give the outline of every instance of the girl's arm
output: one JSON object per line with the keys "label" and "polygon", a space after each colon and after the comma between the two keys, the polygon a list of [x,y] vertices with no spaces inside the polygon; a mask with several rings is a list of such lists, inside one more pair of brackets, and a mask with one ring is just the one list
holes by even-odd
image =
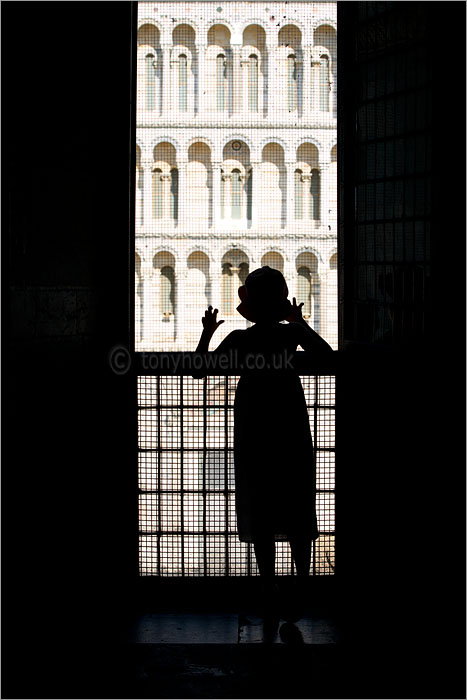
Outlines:
{"label": "girl's arm", "polygon": [[[225,321],[221,320],[217,320],[218,309],[212,309],[212,306],[209,306],[202,319],[203,330],[195,352],[200,353],[207,353],[209,350],[209,344],[212,337],[216,330]],[[192,377],[196,379],[200,379],[206,376],[207,372],[203,369],[197,369],[192,368]]]}
{"label": "girl's arm", "polygon": [[298,343],[303,349],[303,350],[321,354],[321,355],[333,352],[331,347],[319,334],[314,331],[302,317],[302,310],[303,302],[297,306],[295,297],[293,298],[292,311],[286,320],[296,325],[297,331],[297,339]]}
{"label": "girl's arm", "polygon": [[209,351],[209,343],[214,333],[217,329],[224,321],[222,320],[217,321],[217,317],[218,309],[212,310],[212,306],[209,306],[205,313],[204,317],[202,319],[203,328],[196,352],[201,353],[205,353]]}

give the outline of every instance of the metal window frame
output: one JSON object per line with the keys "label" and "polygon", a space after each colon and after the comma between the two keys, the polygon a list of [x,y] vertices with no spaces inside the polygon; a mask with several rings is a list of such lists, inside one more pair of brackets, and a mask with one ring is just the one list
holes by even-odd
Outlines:
{"label": "metal window frame", "polygon": [[[131,0],[132,41],[130,63],[131,68],[130,85],[130,123],[129,146],[130,151],[129,192],[128,210],[129,214],[129,245],[128,256],[130,281],[134,278],[135,262],[136,169],[136,102],[138,1]],[[317,378],[324,375],[331,375],[335,377],[335,429],[336,433],[335,446],[335,532],[338,531],[338,425],[338,401],[339,369],[341,362],[339,351],[335,351],[329,360],[310,363],[306,353],[296,353],[295,369],[303,376],[313,376]],[[135,292],[134,285],[129,284],[128,326],[129,330],[131,371],[133,381],[134,411],[138,412],[137,381],[139,376],[167,376],[167,370],[163,368],[163,362],[158,363],[160,368],[148,369],[144,364],[144,352],[136,352],[134,344],[135,338]],[[135,448],[135,457],[133,486],[135,554],[133,569],[137,580],[141,580],[139,569],[139,521],[138,498],[139,493],[138,472],[138,450]],[[190,581],[192,589],[200,579],[203,583],[215,583],[219,580],[245,582],[251,579],[251,575],[238,577],[228,575],[228,566],[226,566],[227,574],[221,577],[212,576],[206,577],[144,577],[149,581],[166,582],[171,585],[177,585],[177,580],[183,585]],[[228,367],[209,371],[210,376],[226,376],[238,374],[238,369]],[[161,359],[169,355],[173,357],[180,355],[194,357],[197,353],[157,352],[150,354]],[[312,577],[331,581],[335,579],[339,569],[337,564],[332,576]],[[338,157],[338,187],[337,191],[338,211],[340,211],[340,192],[339,161]],[[251,573],[251,548],[248,547],[248,572]],[[182,367],[177,376],[181,377],[192,373]],[[341,304],[340,286],[342,282],[338,274],[338,290],[339,308]],[[338,562],[338,543],[334,543],[335,561]],[[341,137],[338,125],[338,156],[342,153],[339,144]],[[313,548],[312,568],[316,566],[315,548]],[[340,246],[341,236],[338,235],[338,255],[340,260]],[[341,331],[339,327],[339,347],[341,347]],[[203,392],[207,391],[205,381]],[[205,401],[203,409],[207,410]]]}

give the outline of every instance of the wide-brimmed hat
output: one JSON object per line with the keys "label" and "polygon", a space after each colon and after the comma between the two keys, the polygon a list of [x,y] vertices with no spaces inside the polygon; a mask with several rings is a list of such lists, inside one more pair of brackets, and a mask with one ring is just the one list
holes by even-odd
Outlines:
{"label": "wide-brimmed hat", "polygon": [[283,321],[290,314],[291,308],[290,302],[287,298],[289,289],[281,272],[266,265],[248,274],[244,284],[239,288],[238,293],[242,303],[236,309],[243,317],[252,322],[265,321]]}

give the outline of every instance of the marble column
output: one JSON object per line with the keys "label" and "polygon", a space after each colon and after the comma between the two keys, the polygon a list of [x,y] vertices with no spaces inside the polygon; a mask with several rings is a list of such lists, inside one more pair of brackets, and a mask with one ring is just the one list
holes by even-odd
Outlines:
{"label": "marble column", "polygon": [[171,76],[170,55],[171,49],[170,45],[164,45],[162,48],[162,54],[163,58],[162,63],[162,115],[166,117],[170,115],[171,109]]}
{"label": "marble column", "polygon": [[251,207],[252,214],[251,227],[257,230],[260,226],[260,218],[261,204],[260,197],[261,193],[260,189],[261,185],[261,162],[251,162],[252,174],[252,209]]}
{"label": "marble column", "polygon": [[286,225],[289,229],[293,226],[294,222],[294,175],[296,166],[295,162],[286,162],[287,183],[286,202],[286,217],[287,215]]}
{"label": "marble column", "polygon": [[[240,60],[240,88],[239,92],[240,96],[240,101],[239,112],[247,118],[250,114],[249,110],[249,65],[250,59],[243,58],[245,59]],[[260,102],[258,98],[258,111]],[[259,78],[258,83],[259,85]],[[250,113],[253,114],[257,113]]]}
{"label": "marble column", "polygon": [[152,179],[152,166],[153,164],[151,160],[142,160],[143,176],[143,226],[145,231],[149,232],[152,226],[153,216],[153,204],[152,200],[153,196]]}
{"label": "marble column", "polygon": [[175,272],[176,294],[175,325],[176,348],[179,350],[184,350],[186,318],[190,311],[189,306],[189,301],[186,297],[186,281],[188,270],[185,265],[176,265]]}
{"label": "marble column", "polygon": [[157,289],[155,276],[156,272],[152,264],[152,260],[142,264],[141,268],[142,290],[143,295],[142,312],[142,344],[147,349],[151,349],[153,345],[156,329],[155,306],[157,303]]}
{"label": "marble column", "polygon": [[188,161],[178,159],[177,163],[178,169],[178,227],[181,229],[185,229],[190,218],[190,213],[187,209],[188,206],[186,173]]}
{"label": "marble column", "polygon": [[215,231],[222,226],[221,211],[221,166],[222,164],[218,162],[212,162],[212,175],[213,179],[212,184],[212,219]]}
{"label": "marble column", "polygon": [[231,114],[239,114],[241,111],[241,104],[242,100],[241,91],[241,68],[240,64],[241,52],[241,44],[231,44],[232,52],[232,91]]}
{"label": "marble column", "polygon": [[280,91],[279,77],[282,75],[279,71],[279,63],[278,46],[271,49],[269,56],[269,81],[268,104],[268,115],[270,119],[273,114],[276,119],[278,115],[284,113],[287,101],[287,95]]}
{"label": "marble column", "polygon": [[331,183],[329,182],[330,174],[330,161],[320,161],[319,165],[320,179],[320,217],[319,224],[323,231],[326,233],[330,232],[329,226],[331,226],[331,218],[329,210],[330,204],[330,189]]}
{"label": "marble column", "polygon": [[211,277],[211,293],[209,303],[215,308],[219,308],[219,318],[222,318],[221,313],[222,304],[221,289],[221,274],[222,270],[221,261],[219,260],[213,260],[210,267]]}
{"label": "marble column", "polygon": [[197,114],[204,114],[206,111],[206,105],[207,101],[205,93],[205,82],[206,78],[205,71],[207,46],[204,44],[198,44],[198,87],[197,110]]}
{"label": "marble column", "polygon": [[[290,302],[295,295],[296,298],[296,286],[297,288],[296,280],[297,276],[295,263],[295,259],[291,259],[284,262],[284,275],[288,288]],[[296,301],[299,302],[299,300]]]}
{"label": "marble column", "polygon": [[309,117],[312,110],[312,85],[311,62],[312,47],[306,46],[303,52],[303,71],[302,94],[302,99],[303,117]]}

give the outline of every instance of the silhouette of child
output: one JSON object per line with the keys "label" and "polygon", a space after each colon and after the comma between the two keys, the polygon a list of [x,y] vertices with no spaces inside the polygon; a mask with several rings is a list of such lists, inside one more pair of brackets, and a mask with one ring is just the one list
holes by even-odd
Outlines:
{"label": "silhouette of child", "polygon": [[[255,325],[246,329],[233,331],[220,343],[215,353],[226,353],[233,350],[238,361],[240,378],[237,386],[234,405],[234,456],[238,534],[241,541],[252,542],[267,601],[275,609],[277,592],[274,582],[275,572],[275,541],[289,541],[299,581],[304,581],[309,573],[312,541],[318,537],[315,503],[315,460],[304,393],[298,373],[288,367],[286,360],[299,346],[317,356],[332,353],[332,348],[303,320],[301,310],[303,304],[290,303],[285,279],[279,271],[265,266],[250,273],[238,291],[241,303],[236,310]],[[210,306],[202,319],[203,330],[196,352],[208,352],[210,339],[223,320],[217,320],[218,310]]]}

